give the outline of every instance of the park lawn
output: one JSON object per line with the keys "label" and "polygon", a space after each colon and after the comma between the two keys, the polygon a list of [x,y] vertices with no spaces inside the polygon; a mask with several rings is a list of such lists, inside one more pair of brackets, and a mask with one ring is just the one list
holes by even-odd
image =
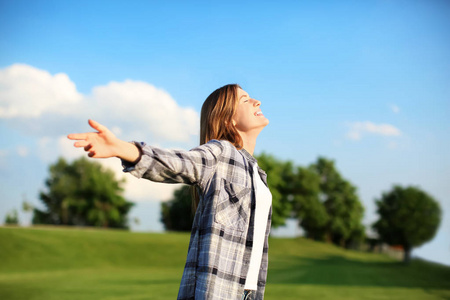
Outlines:
{"label": "park lawn", "polygon": [[[0,227],[0,299],[126,299],[176,299],[189,241],[189,233],[136,233],[118,230],[85,229],[61,227],[42,227],[26,228]],[[450,299],[450,267],[414,259],[411,265],[406,266],[384,255],[345,250],[335,246],[302,238],[290,239],[270,238],[269,271],[265,299],[271,300],[280,299],[362,299]]]}

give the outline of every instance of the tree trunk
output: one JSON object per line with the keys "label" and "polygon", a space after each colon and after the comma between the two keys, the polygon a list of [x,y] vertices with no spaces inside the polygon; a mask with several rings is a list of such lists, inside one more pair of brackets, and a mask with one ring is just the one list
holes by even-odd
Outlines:
{"label": "tree trunk", "polygon": [[331,235],[328,231],[326,234],[326,242],[329,243],[333,243]]}
{"label": "tree trunk", "polygon": [[406,264],[409,264],[411,259],[411,252],[412,248],[409,246],[404,246],[404,258],[403,262]]}

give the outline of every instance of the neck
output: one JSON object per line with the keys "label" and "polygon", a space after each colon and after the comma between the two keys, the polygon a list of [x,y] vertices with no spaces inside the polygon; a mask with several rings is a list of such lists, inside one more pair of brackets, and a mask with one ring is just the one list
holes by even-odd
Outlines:
{"label": "neck", "polygon": [[254,133],[245,133],[239,132],[241,136],[243,143],[243,147],[247,152],[253,156],[255,147],[256,145],[256,140],[259,133],[260,132]]}

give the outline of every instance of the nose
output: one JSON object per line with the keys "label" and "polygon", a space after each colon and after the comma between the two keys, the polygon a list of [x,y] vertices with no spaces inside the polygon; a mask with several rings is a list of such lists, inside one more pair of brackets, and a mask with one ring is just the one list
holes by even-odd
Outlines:
{"label": "nose", "polygon": [[261,105],[261,101],[254,99],[253,98],[254,102],[254,106],[260,106]]}

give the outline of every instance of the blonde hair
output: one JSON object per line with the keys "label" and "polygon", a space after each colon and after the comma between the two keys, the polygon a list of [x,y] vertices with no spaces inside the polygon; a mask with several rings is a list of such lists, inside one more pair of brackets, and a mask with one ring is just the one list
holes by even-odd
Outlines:
{"label": "blonde hair", "polygon": [[[204,144],[213,139],[222,140],[226,140],[230,142],[238,149],[242,149],[243,143],[241,136],[233,124],[232,119],[236,110],[238,102],[237,96],[238,92],[238,88],[242,88],[237,84],[229,84],[217,89],[209,95],[202,105],[200,123],[200,145]],[[199,198],[199,194],[196,186],[192,186],[193,199],[192,203],[193,213],[197,209]]]}

